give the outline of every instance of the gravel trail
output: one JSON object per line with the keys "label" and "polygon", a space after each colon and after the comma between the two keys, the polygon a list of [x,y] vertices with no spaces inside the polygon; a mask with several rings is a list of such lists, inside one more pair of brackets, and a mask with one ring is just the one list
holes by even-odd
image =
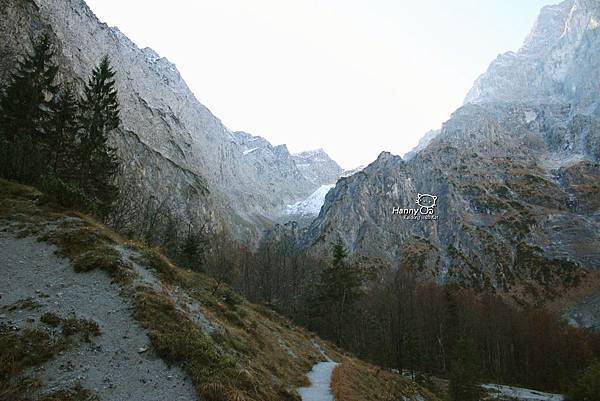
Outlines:
{"label": "gravel trail", "polygon": [[152,350],[148,336],[132,317],[132,304],[121,295],[119,285],[111,283],[110,277],[102,271],[96,270],[86,273],[76,273],[67,259],[55,256],[55,247],[32,238],[18,238],[9,232],[0,232],[0,307],[12,304],[20,300],[31,298],[41,305],[35,310],[20,309],[10,310],[4,308],[0,310],[0,323],[20,328],[40,326],[39,318],[43,313],[51,311],[63,317],[74,314],[78,318],[95,320],[100,327],[101,335],[92,339],[92,343],[82,343],[59,355],[35,370],[43,379],[42,394],[78,383],[96,392],[102,401],[179,401],[196,400],[194,389],[190,381],[181,369],[168,367]]}

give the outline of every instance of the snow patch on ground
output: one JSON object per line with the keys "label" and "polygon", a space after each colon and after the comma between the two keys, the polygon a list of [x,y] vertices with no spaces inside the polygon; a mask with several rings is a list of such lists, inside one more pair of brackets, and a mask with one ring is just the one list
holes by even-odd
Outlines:
{"label": "snow patch on ground", "polygon": [[523,401],[564,401],[564,395],[547,393],[534,390],[516,387],[493,384],[486,384],[481,386],[485,389],[489,391],[490,395],[487,399],[496,399],[500,397],[512,400]]}
{"label": "snow patch on ground", "polygon": [[314,216],[318,215],[324,203],[327,194],[336,184],[329,184],[327,185],[323,185],[314,192],[306,199],[287,206],[286,210],[286,214],[289,215]]}
{"label": "snow patch on ground", "polygon": [[312,386],[300,388],[298,391],[302,401],[335,401],[333,394],[331,392],[331,377],[333,371],[337,365],[337,363],[330,361],[324,361],[316,364],[308,375],[307,374]]}

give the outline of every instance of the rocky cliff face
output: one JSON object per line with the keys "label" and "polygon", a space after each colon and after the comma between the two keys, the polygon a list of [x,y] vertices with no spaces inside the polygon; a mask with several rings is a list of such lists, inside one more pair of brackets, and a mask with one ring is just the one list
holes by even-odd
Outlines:
{"label": "rocky cliff face", "polygon": [[572,105],[578,111],[598,115],[598,96],[600,72],[598,53],[600,49],[599,33],[600,21],[600,2],[596,0],[566,0],[559,4],[543,8],[531,32],[518,52],[508,52],[499,56],[490,65],[487,72],[479,77],[465,99],[465,103],[476,103],[500,101],[507,102],[564,103]]}
{"label": "rocky cliff face", "polygon": [[5,79],[19,55],[27,49],[31,39],[45,32],[50,34],[55,44],[61,69],[61,79],[82,86],[91,70],[105,53],[109,56],[116,71],[122,122],[121,130],[113,139],[126,168],[120,183],[126,193],[134,194],[129,201],[134,204],[150,199],[166,207],[181,219],[198,223],[209,221],[220,228],[232,231],[239,237],[253,237],[270,220],[281,214],[286,205],[303,199],[319,187],[300,172],[285,146],[272,147],[266,140],[243,133],[231,131],[194,97],[174,65],[150,49],[140,49],[118,30],[101,23],[82,0],[0,0],[0,32],[2,39],[0,46],[0,78]]}
{"label": "rocky cliff face", "polygon": [[386,259],[399,266],[411,265],[424,276],[478,288],[493,288],[534,300],[557,296],[562,288],[577,285],[589,271],[600,270],[600,217],[598,200],[600,196],[600,122],[598,118],[600,41],[600,1],[569,1],[543,9],[532,32],[519,52],[501,55],[476,82],[463,107],[456,111],[427,146],[407,160],[385,153],[361,172],[340,180],[326,198],[324,206],[305,238],[305,245],[317,252],[324,250],[337,238],[341,238],[353,252]]}

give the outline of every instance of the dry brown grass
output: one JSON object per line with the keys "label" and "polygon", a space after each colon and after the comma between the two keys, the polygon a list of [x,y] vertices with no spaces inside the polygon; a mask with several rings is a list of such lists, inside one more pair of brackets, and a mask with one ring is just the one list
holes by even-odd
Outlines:
{"label": "dry brown grass", "polygon": [[19,300],[12,304],[4,306],[0,309],[5,309],[9,311],[20,310],[35,310],[41,307],[41,306],[37,301],[32,298],[27,298]]}
{"label": "dry brown grass", "polygon": [[99,401],[99,398],[89,390],[84,388],[80,384],[76,384],[76,385],[70,388],[66,389],[60,389],[50,394],[41,397],[38,401]]}
{"label": "dry brown grass", "polygon": [[[215,293],[212,280],[200,274],[180,269],[155,251],[147,252],[148,264],[169,286],[184,288],[189,296],[202,307],[203,312],[216,328],[212,336],[206,336],[175,304],[166,291],[157,293],[148,289],[138,290],[137,312],[139,321],[149,329],[154,346],[165,359],[182,363],[195,384],[199,394],[205,399],[224,400],[297,400],[296,388],[304,384],[305,374],[319,358],[318,352],[310,342],[310,334],[300,329],[285,327],[290,323],[283,319],[270,320],[257,311],[257,307],[249,303],[224,285]],[[278,338],[289,345],[290,353],[280,345]]]}
{"label": "dry brown grass", "polygon": [[9,328],[0,326],[0,400],[20,400],[27,394],[40,385],[36,379],[21,375],[25,369],[39,365],[49,360],[56,354],[66,349],[68,345],[64,339],[57,337],[46,331],[35,329],[27,329],[20,332],[15,332]]}
{"label": "dry brown grass", "polygon": [[351,359],[345,359],[342,363],[337,366],[333,372],[331,388],[334,395],[337,401],[393,401],[404,398],[411,399],[416,395],[421,395],[425,401],[432,401],[437,399],[433,394],[407,379],[398,374],[392,373],[371,365]]}

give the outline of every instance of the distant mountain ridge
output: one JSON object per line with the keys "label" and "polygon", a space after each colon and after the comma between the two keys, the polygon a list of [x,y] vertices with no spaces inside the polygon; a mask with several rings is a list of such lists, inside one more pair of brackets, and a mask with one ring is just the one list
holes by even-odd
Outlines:
{"label": "distant mountain ridge", "polygon": [[294,154],[293,157],[297,167],[303,175],[307,179],[315,184],[320,186],[334,183],[343,171],[341,167],[333,160],[329,156],[323,149],[317,149],[315,150],[305,151]]}

